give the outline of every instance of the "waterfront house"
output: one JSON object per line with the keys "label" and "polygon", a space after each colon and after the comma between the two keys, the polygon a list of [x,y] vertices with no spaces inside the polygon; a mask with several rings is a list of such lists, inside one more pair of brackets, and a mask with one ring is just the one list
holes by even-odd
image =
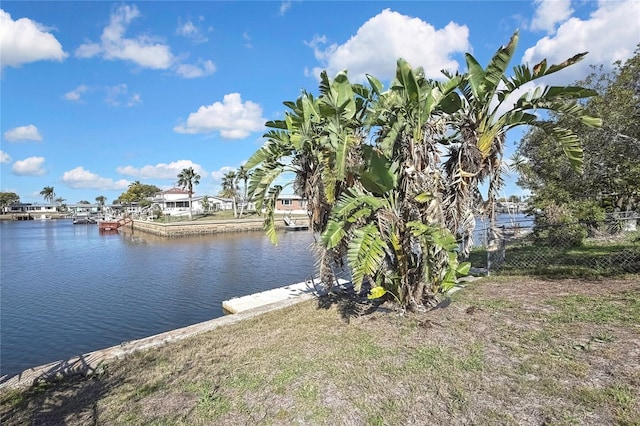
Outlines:
{"label": "waterfront house", "polygon": [[[189,209],[189,191],[179,188],[173,188],[158,193],[150,200],[152,203],[152,210],[160,210],[163,214],[177,216],[188,215]],[[229,198],[225,198],[217,196],[207,196],[209,205],[208,211],[224,211],[233,209],[233,200]],[[194,214],[202,214],[206,212],[202,202],[205,196],[192,196],[192,210]]]}
{"label": "waterfront house", "polygon": [[101,209],[101,205],[97,204],[91,204],[81,203],[79,204],[68,204],[67,209],[74,214],[85,214],[96,215],[100,213]]}
{"label": "waterfront house", "polygon": [[307,200],[297,195],[293,194],[280,194],[276,200],[275,213],[303,214],[307,214]]}
{"label": "waterfront house", "polygon": [[56,213],[58,210],[58,206],[49,204],[48,205],[25,203],[13,203],[3,208],[2,214],[22,214],[45,215],[51,213]]}

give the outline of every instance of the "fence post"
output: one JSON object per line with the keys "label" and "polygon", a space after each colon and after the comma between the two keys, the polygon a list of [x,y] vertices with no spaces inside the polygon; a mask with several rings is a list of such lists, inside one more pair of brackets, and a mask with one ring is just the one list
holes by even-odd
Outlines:
{"label": "fence post", "polygon": [[485,242],[487,261],[487,277],[490,276],[491,266],[491,262],[489,246],[489,239],[488,230],[489,229],[485,228]]}

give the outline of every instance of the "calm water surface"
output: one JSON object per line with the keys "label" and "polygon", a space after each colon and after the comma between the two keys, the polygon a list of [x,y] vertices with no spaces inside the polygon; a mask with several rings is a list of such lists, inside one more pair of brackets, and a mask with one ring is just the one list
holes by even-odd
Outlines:
{"label": "calm water surface", "polygon": [[314,260],[309,247],[313,235],[308,232],[279,233],[279,246],[273,246],[261,232],[169,239],[124,230],[114,234],[101,234],[96,225],[73,225],[70,220],[44,220],[40,221],[0,221],[1,248],[0,253],[0,375],[17,373],[30,367],[73,356],[222,316],[222,301],[230,298],[303,281],[314,274]]}

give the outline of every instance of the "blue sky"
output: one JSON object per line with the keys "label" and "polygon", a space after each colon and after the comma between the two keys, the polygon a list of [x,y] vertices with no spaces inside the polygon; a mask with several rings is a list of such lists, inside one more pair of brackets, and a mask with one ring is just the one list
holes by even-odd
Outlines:
{"label": "blue sky", "polygon": [[[54,186],[56,195],[70,204],[104,195],[111,204],[135,179],[165,189],[174,186],[177,174],[185,167],[194,167],[202,176],[196,195],[217,194],[221,175],[240,166],[263,143],[264,121],[283,117],[285,100],[295,100],[303,89],[317,93],[317,74],[325,68],[331,76],[346,68],[352,81],[357,81],[367,72],[386,82],[393,74],[397,58],[404,57],[414,66],[423,66],[429,77],[439,78],[441,68],[464,71],[464,52],[471,52],[484,65],[499,46],[505,43],[517,28],[522,36],[512,66],[522,62],[533,64],[544,58],[554,64],[585,50],[590,52],[585,61],[554,76],[553,84],[570,84],[589,73],[589,64],[602,64],[609,69],[614,61],[630,58],[640,38],[640,1],[543,0],[529,1],[367,2],[273,1],[125,2],[87,1],[3,2],[0,6],[1,118],[1,191],[17,192],[23,202],[43,202],[39,192],[46,186]],[[510,177],[504,195],[522,193]],[[507,157],[522,131],[509,134]]]}

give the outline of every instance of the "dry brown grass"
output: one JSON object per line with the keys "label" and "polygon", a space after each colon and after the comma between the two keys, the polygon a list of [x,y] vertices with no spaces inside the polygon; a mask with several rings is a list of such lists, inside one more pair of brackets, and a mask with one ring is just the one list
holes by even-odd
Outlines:
{"label": "dry brown grass", "polygon": [[640,424],[640,277],[633,276],[626,279],[595,281],[568,280],[552,281],[515,277],[482,280],[455,294],[449,307],[422,314],[398,315],[388,303],[372,314],[351,317],[347,301],[306,302],[106,365],[99,375],[36,386],[26,391],[4,391],[0,396],[2,425],[33,424],[332,424],[350,425],[417,424],[588,424]]}

